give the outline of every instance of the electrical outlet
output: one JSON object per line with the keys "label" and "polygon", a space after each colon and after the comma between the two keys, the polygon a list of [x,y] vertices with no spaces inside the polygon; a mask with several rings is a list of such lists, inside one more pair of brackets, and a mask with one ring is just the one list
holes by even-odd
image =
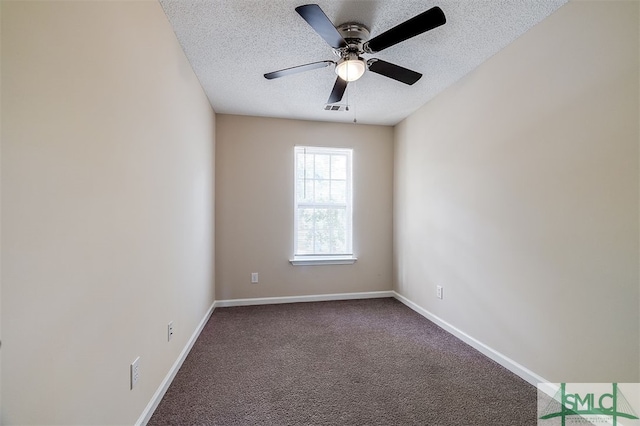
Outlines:
{"label": "electrical outlet", "polygon": [[259,280],[258,274],[256,271],[255,273],[251,273],[251,283],[258,283],[258,278]]}
{"label": "electrical outlet", "polygon": [[437,296],[439,299],[443,299],[443,287],[439,285],[437,287]]}
{"label": "electrical outlet", "polygon": [[172,341],[171,340],[173,336],[173,323],[172,321],[168,323],[168,341]]}
{"label": "electrical outlet", "polygon": [[131,388],[132,390],[137,383],[140,377],[140,357],[137,357],[133,362],[130,367],[130,382]]}

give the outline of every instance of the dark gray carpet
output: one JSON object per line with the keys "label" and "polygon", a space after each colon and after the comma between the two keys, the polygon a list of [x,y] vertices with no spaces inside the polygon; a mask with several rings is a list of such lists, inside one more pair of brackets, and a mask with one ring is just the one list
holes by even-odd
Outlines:
{"label": "dark gray carpet", "polygon": [[532,386],[394,299],[361,300],[224,308],[216,309],[151,419],[148,425],[523,425],[536,425],[536,388]]}

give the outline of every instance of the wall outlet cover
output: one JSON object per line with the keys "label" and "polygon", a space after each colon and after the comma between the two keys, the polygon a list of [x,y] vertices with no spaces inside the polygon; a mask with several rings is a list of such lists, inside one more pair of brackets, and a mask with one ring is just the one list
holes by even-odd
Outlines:
{"label": "wall outlet cover", "polygon": [[137,357],[133,362],[130,367],[130,382],[131,388],[132,390],[139,380],[140,376],[140,357]]}

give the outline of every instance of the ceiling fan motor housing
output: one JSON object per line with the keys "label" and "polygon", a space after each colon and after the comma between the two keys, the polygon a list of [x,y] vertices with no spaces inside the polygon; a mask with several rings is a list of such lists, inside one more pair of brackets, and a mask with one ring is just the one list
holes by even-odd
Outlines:
{"label": "ceiling fan motor housing", "polygon": [[363,43],[369,39],[370,35],[369,29],[361,23],[349,22],[340,25],[336,28],[343,38],[347,43],[346,47],[338,49],[341,57],[348,56],[349,53],[355,53],[359,55],[364,53],[363,47]]}

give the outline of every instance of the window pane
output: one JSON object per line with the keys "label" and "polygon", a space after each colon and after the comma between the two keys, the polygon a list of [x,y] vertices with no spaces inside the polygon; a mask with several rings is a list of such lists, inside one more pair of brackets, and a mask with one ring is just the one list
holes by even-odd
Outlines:
{"label": "window pane", "polygon": [[314,222],[315,230],[325,230],[329,229],[329,218],[327,213],[327,209],[314,209]]}
{"label": "window pane", "polygon": [[314,198],[315,198],[314,193],[314,181],[309,179],[307,179],[305,183],[306,188],[305,201],[313,202]]}
{"label": "window pane", "polygon": [[332,253],[346,253],[346,234],[344,229],[337,228],[332,231],[331,247],[330,248]]}
{"label": "window pane", "polygon": [[330,179],[330,160],[331,156],[327,155],[315,154],[315,179]]}
{"label": "window pane", "polygon": [[346,181],[341,181],[331,180],[331,202],[342,203],[346,202]]}
{"label": "window pane", "polygon": [[314,224],[314,209],[299,209],[298,228],[300,230],[313,230]]}
{"label": "window pane", "polygon": [[298,254],[313,254],[313,231],[306,231],[302,230],[298,232],[298,238],[297,242]]}
{"label": "window pane", "polygon": [[296,153],[296,179],[299,179],[304,178],[304,169],[305,165],[304,160],[304,154],[302,153]]}
{"label": "window pane", "polygon": [[326,229],[316,229],[315,234],[315,240],[314,249],[316,254],[331,254],[330,247],[330,231]]}
{"label": "window pane", "polygon": [[346,209],[334,209],[331,211],[331,215],[332,227],[334,229],[346,229]]}
{"label": "window pane", "polygon": [[296,186],[297,190],[297,194],[296,195],[297,199],[297,203],[308,203],[313,202],[313,198],[314,194],[313,192],[314,184],[314,180],[304,179],[299,179]]}
{"label": "window pane", "polygon": [[314,177],[314,157],[316,157],[312,154],[306,153],[307,154],[303,154],[304,163],[304,167],[305,171],[304,172],[307,179],[313,179]]}
{"label": "window pane", "polygon": [[330,193],[331,189],[329,180],[315,180],[315,202],[320,203],[325,203],[330,202]]}
{"label": "window pane", "polygon": [[346,179],[346,156],[342,155],[331,155],[331,173],[332,179],[342,179],[342,180]]}

